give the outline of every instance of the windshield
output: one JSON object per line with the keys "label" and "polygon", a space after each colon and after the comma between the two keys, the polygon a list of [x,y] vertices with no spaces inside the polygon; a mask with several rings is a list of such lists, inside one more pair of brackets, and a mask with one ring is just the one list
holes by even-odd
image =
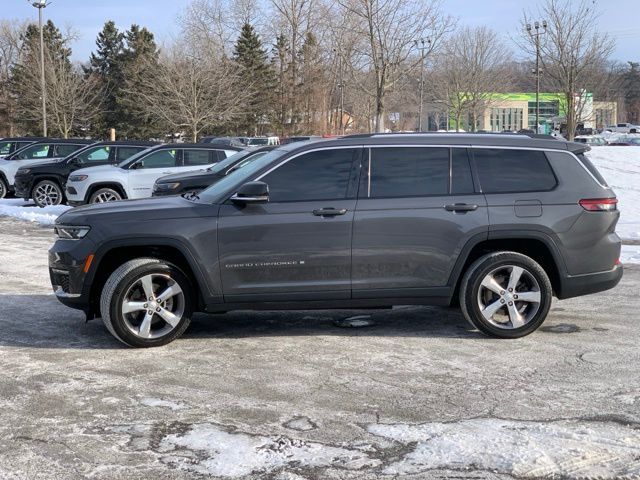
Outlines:
{"label": "windshield", "polygon": [[117,164],[117,166],[124,169],[125,168],[134,163],[139,159],[147,155],[149,152],[158,147],[150,147],[124,160]]}
{"label": "windshield", "polygon": [[224,198],[228,191],[239,186],[272,162],[287,153],[289,150],[283,148],[279,148],[271,151],[251,162],[243,168],[237,169],[231,172],[226,176],[199,194],[200,199],[209,203],[214,203],[222,201],[227,198]]}

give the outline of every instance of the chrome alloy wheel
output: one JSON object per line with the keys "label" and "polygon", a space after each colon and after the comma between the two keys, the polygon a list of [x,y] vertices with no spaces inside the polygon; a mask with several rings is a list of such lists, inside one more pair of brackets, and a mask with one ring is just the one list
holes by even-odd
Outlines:
{"label": "chrome alloy wheel", "polygon": [[531,321],[539,310],[542,297],[539,284],[533,275],[524,268],[514,265],[504,265],[493,270],[484,277],[479,288],[477,300],[480,312],[486,321],[501,329],[514,329],[522,327]]}
{"label": "chrome alloy wheel", "polygon": [[43,207],[48,206],[58,205],[61,203],[62,197],[60,189],[55,185],[50,182],[42,182],[38,184],[33,193],[34,200],[38,205]]}
{"label": "chrome alloy wheel", "polygon": [[167,274],[148,274],[136,280],[128,289],[121,306],[122,315],[126,326],[134,335],[144,339],[153,339],[163,337],[176,328],[182,319],[185,308],[185,295],[180,286]]}
{"label": "chrome alloy wheel", "polygon": [[117,201],[121,200],[121,198],[115,194],[111,192],[102,192],[95,196],[93,203],[104,203]]}

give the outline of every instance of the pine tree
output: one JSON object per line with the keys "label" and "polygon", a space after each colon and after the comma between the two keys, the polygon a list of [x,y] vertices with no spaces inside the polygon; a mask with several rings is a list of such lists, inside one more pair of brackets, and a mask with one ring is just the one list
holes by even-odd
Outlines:
{"label": "pine tree", "polygon": [[123,72],[124,34],[118,31],[114,21],[107,21],[96,39],[97,52],[91,54],[89,67],[85,70],[87,77],[94,75],[100,79],[105,93],[103,108],[104,112],[100,119],[93,125],[94,134],[105,136],[109,128],[115,128],[118,132],[122,125],[123,113],[116,100],[123,82]]}
{"label": "pine tree", "polygon": [[263,46],[259,36],[251,24],[245,23],[242,27],[240,35],[236,42],[232,59],[238,64],[245,87],[249,89],[251,94],[246,115],[240,123],[239,128],[249,134],[256,134],[260,125],[264,125],[273,108],[274,100],[273,96],[275,77],[273,69],[269,62],[267,53]]}
{"label": "pine tree", "polygon": [[275,92],[277,106],[274,116],[274,122],[278,128],[280,135],[284,136],[286,132],[286,126],[290,123],[290,119],[288,107],[288,100],[290,91],[291,91],[288,72],[290,63],[289,61],[288,40],[283,32],[277,36],[272,52],[273,56],[272,63],[277,73],[277,82]]}

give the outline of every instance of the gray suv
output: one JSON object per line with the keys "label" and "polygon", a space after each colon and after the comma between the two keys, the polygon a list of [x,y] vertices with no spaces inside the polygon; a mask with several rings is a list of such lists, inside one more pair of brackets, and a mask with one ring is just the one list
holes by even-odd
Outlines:
{"label": "gray suv", "polygon": [[55,228],[59,238],[50,251],[50,276],[57,298],[67,306],[84,310],[89,319],[100,315],[111,334],[126,344],[142,348],[166,344],[184,333],[194,311],[218,313],[239,309],[311,309],[389,307],[395,305],[449,305],[459,303],[466,319],[481,332],[495,337],[517,338],[535,331],[547,316],[553,296],[563,299],[613,288],[623,276],[619,258],[621,243],[614,230],[619,217],[616,196],[584,154],[588,145],[516,135],[394,134],[353,136],[335,140],[295,143],[275,149],[249,165],[226,176],[198,195],[160,198],[74,208],[59,217]]}

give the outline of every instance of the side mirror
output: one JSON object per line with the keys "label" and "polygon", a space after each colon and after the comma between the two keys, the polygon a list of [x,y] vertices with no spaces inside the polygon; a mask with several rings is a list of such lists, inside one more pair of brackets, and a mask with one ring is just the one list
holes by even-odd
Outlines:
{"label": "side mirror", "polygon": [[268,186],[266,183],[259,181],[244,183],[231,198],[233,202],[241,204],[252,204],[267,203],[269,200],[269,193]]}

